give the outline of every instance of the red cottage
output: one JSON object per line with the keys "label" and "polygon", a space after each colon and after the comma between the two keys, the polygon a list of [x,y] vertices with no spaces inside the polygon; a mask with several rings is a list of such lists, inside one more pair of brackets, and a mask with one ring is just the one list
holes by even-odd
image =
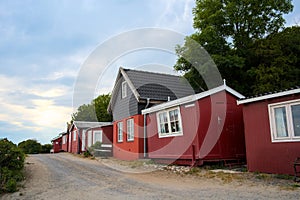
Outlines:
{"label": "red cottage", "polygon": [[298,88],[276,93],[239,100],[238,103],[243,105],[243,113],[247,158],[247,164],[248,170],[254,172],[254,171],[279,174],[294,174],[293,163],[297,157],[300,157],[300,89]]}
{"label": "red cottage", "polygon": [[87,149],[97,142],[101,142],[101,149],[97,150],[108,156],[112,156],[112,152],[113,134],[113,127],[112,123],[109,123],[90,128],[85,131],[85,135],[82,137],[85,137],[84,142],[85,140],[85,144],[81,146],[83,147],[82,151],[84,151],[83,149],[85,148],[85,150]]}
{"label": "red cottage", "polygon": [[243,127],[242,107],[236,105],[236,100],[244,96],[224,84],[223,85],[207,91],[168,102],[141,111],[147,117],[147,122],[148,154],[149,158],[153,159],[159,162],[171,163],[189,165],[201,165],[206,161],[218,161],[222,160],[227,161],[240,160],[245,159],[245,147]]}
{"label": "red cottage", "polygon": [[62,133],[60,133],[59,136],[56,137],[51,140],[53,147],[52,146],[52,151],[53,153],[57,153],[61,151],[62,149]]}
{"label": "red cottage", "polygon": [[120,68],[117,76],[109,105],[108,110],[113,116],[113,151],[114,157],[125,160],[132,160],[146,157],[146,151],[144,132],[144,118],[141,114],[141,110],[167,101],[176,99],[185,96],[193,94],[194,92],[188,83],[180,77],[178,76],[150,72],[137,70]]}
{"label": "red cottage", "polygon": [[86,150],[86,146],[85,148],[86,142],[86,130],[93,127],[98,127],[104,125],[109,125],[112,123],[108,122],[88,122],[78,121],[74,121],[70,127],[69,131],[68,148],[68,152],[74,153],[78,153],[78,154]]}

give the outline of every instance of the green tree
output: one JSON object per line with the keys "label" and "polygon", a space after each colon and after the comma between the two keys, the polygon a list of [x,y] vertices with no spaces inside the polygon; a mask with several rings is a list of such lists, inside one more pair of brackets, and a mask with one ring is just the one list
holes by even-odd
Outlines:
{"label": "green tree", "polygon": [[250,68],[249,64],[251,61],[249,58],[250,49],[256,40],[264,38],[266,35],[276,33],[284,26],[284,20],[282,15],[291,12],[293,8],[290,0],[268,0],[264,1],[258,0],[196,0],[196,7],[193,9],[195,33],[187,37],[183,46],[177,46],[176,51],[178,59],[174,67],[176,70],[185,72],[185,76],[197,90],[197,87],[205,88],[204,82],[200,74],[202,66],[198,70],[193,69],[192,63],[188,62],[189,58],[195,56],[190,52],[194,52],[193,46],[191,46],[189,40],[192,39],[196,41],[206,49],[216,64],[223,78],[225,78],[230,85],[244,94],[248,94],[252,93],[251,89],[247,86],[251,80],[247,72]]}
{"label": "green tree", "polygon": [[99,96],[93,100],[92,105],[94,105],[96,113],[96,114],[98,121],[105,122],[111,122],[112,120],[112,115],[107,112],[107,108],[111,98],[111,95],[109,94],[108,94],[99,95]]}
{"label": "green tree", "polygon": [[77,112],[76,112],[72,114],[72,120],[75,121],[93,121],[91,122],[101,121],[103,122],[112,121],[112,116],[107,112],[107,108],[110,100],[110,94],[102,94],[104,95],[100,95],[96,98],[89,104],[84,104],[78,107]]}
{"label": "green tree", "polygon": [[248,72],[253,81],[254,79],[252,89],[255,94],[267,92],[272,91],[280,90],[300,85],[300,27],[290,27],[285,29],[281,32],[269,35],[266,39],[262,39],[255,42],[251,50],[250,60],[252,60],[251,64],[251,68]]}
{"label": "green tree", "polygon": [[24,166],[25,155],[24,154],[16,145],[6,139],[0,139],[0,194],[3,192],[13,192],[17,190],[17,182],[23,180],[23,177],[22,170]]}
{"label": "green tree", "polygon": [[18,146],[24,153],[29,154],[36,154],[40,153],[42,149],[42,145],[38,142],[36,140],[30,139],[29,140],[23,141],[18,144]]}
{"label": "green tree", "polygon": [[53,146],[52,144],[45,144],[41,146],[41,152],[39,153],[49,153]]}

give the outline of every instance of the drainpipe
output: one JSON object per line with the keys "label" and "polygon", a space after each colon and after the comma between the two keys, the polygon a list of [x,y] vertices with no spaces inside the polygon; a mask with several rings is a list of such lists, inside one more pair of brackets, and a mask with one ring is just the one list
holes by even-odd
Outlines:
{"label": "drainpipe", "polygon": [[[147,148],[146,139],[147,135],[146,124],[146,118],[147,114],[144,114],[144,158],[148,157],[147,156],[146,150]],[[149,106],[150,100],[150,98],[147,98],[147,103],[145,107],[145,109]]]}

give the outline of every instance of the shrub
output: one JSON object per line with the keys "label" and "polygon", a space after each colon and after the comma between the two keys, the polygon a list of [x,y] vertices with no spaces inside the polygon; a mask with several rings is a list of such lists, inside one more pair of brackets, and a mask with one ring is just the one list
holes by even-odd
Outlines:
{"label": "shrub", "polygon": [[23,177],[22,170],[24,166],[25,155],[24,154],[16,145],[6,139],[1,139],[0,142],[0,193],[7,192],[13,192],[17,190],[17,182],[23,180]]}
{"label": "shrub", "polygon": [[36,154],[40,153],[42,149],[42,145],[35,140],[30,139],[19,143],[18,146],[24,153],[29,154]]}
{"label": "shrub", "polygon": [[53,146],[52,144],[45,144],[41,146],[41,152],[39,153],[49,153]]}

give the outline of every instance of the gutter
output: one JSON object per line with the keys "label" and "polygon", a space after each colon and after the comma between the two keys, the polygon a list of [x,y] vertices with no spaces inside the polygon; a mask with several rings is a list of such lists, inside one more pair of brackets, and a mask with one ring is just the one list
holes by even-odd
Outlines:
{"label": "gutter", "polygon": [[[144,114],[144,158],[148,157],[147,156],[146,149],[147,149],[147,145],[146,141],[147,143],[146,139],[147,137],[147,133],[146,126],[147,128],[146,119],[147,114]],[[149,106],[150,100],[150,98],[147,98],[147,105],[146,103],[145,109]]]}

